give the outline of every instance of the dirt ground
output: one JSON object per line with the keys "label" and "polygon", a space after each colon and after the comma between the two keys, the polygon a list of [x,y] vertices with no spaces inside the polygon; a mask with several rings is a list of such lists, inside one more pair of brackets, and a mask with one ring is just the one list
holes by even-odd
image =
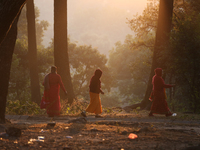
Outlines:
{"label": "dirt ground", "polygon": [[[40,149],[45,150],[113,150],[184,150],[188,149],[195,150],[200,150],[198,146],[200,143],[200,121],[193,116],[191,121],[191,116],[189,115],[182,117],[178,113],[178,117],[165,117],[163,116],[147,117],[147,112],[142,113],[116,114],[104,114],[102,118],[96,118],[90,114],[86,119],[78,115],[76,116],[63,116],[55,118],[49,118],[46,116],[29,116],[24,119],[11,119],[11,123],[1,124],[0,127],[1,131],[0,138],[0,150],[14,150],[18,149],[23,150],[36,150]],[[20,128],[22,133],[20,137],[11,136],[3,131],[4,126],[5,128],[13,127]],[[129,139],[131,133],[138,135],[137,139]]]}

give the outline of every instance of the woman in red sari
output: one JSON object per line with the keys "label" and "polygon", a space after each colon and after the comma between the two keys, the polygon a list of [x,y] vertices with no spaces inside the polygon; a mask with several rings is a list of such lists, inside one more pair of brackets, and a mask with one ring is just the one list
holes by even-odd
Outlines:
{"label": "woman in red sari", "polygon": [[[151,96],[153,96],[153,100],[151,108],[149,115],[149,116],[153,116],[154,112],[156,114],[165,114],[167,116],[171,116],[172,114],[170,110],[166,101],[166,97],[165,88],[170,88],[176,85],[173,85],[165,84],[164,80],[162,78],[162,70],[161,68],[157,68],[156,70],[155,68],[155,74],[153,78],[152,77],[153,90]],[[151,97],[150,99],[152,99]]]}
{"label": "woman in red sari", "polygon": [[60,93],[60,86],[67,96],[67,91],[66,91],[61,79],[60,75],[58,74],[57,73],[57,67],[53,66],[51,68],[51,73],[47,74],[44,79],[44,94],[43,99],[45,100],[46,106],[46,110],[49,117],[59,116],[60,114],[61,109],[60,98],[59,91]]}

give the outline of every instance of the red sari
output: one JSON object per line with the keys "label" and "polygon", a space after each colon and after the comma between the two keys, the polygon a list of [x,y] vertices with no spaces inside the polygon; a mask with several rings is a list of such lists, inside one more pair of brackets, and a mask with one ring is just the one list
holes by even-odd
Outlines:
{"label": "red sari", "polygon": [[66,91],[61,79],[60,75],[55,73],[50,73],[45,77],[44,86],[45,86],[44,95],[45,102],[47,103],[46,110],[48,115],[51,116],[59,116],[60,114],[61,109],[60,98],[59,91],[60,93],[60,87],[64,92]]}
{"label": "red sari", "polygon": [[151,111],[150,111],[153,115],[153,113],[160,114],[171,114],[170,110],[166,101],[166,97],[165,88],[171,88],[172,86],[173,85],[165,84],[164,81],[161,76],[162,76],[162,70],[161,68],[157,68],[155,71],[156,75],[154,76],[152,80],[153,88],[153,102],[151,107]]}

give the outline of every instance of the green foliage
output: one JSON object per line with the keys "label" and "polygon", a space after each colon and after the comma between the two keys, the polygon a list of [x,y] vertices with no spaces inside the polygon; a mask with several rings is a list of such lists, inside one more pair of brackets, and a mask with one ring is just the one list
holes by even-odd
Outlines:
{"label": "green foliage", "polygon": [[71,71],[72,75],[72,79],[75,95],[78,96],[85,97],[85,99],[89,99],[88,96],[89,85],[90,79],[94,74],[94,71],[98,68],[99,68],[103,71],[102,80],[101,78],[102,84],[102,89],[105,90],[109,91],[110,89],[110,84],[112,81],[112,79],[109,73],[109,71],[106,65],[107,61],[107,59],[105,55],[99,53],[99,52],[96,48],[92,48],[92,46],[83,45],[79,46],[78,46],[74,43],[69,43],[69,55]]}
{"label": "green foliage", "polygon": [[44,77],[44,73],[45,74],[50,72],[50,66],[54,65],[54,55],[53,48],[50,46],[46,48],[40,47],[38,48],[37,52],[38,66],[40,74]]}
{"label": "green foliage", "polygon": [[139,38],[147,36],[150,34],[152,34],[152,31],[155,32],[157,28],[158,11],[159,9],[159,0],[149,0],[149,2],[147,6],[144,10],[142,14],[143,15],[137,15],[139,14],[134,15],[132,19],[128,19],[128,24],[131,29],[132,30],[134,31],[136,36]]}
{"label": "green foliage", "polygon": [[112,113],[112,109],[108,108],[105,109],[106,113]]}
{"label": "green foliage", "polygon": [[128,24],[131,29],[135,32],[135,37],[131,36],[132,35],[127,35],[125,40],[123,44],[117,42],[114,49],[110,52],[109,61],[108,65],[111,71],[112,71],[112,75],[115,80],[115,84],[112,85],[118,90],[120,94],[122,99],[131,103],[135,102],[134,99],[142,99],[144,95],[148,81],[152,58],[152,54],[154,43],[155,33],[157,26],[158,10],[159,6],[158,0],[151,0],[141,15],[134,15],[132,19],[128,19]]}
{"label": "green foliage", "polygon": [[15,50],[13,55],[11,71],[9,84],[9,88],[8,99],[13,100],[17,100],[15,99],[22,100],[26,100],[30,98],[30,85],[29,76],[28,61],[26,56],[27,54],[27,46],[22,42],[18,39],[16,42]]}
{"label": "green foliage", "polygon": [[[200,17],[198,8],[200,5],[199,1],[185,1],[181,2],[175,1],[174,5],[173,28],[171,34],[171,38],[170,42],[167,47],[163,47],[162,50],[159,54],[157,60],[162,66],[165,66],[164,75],[166,82],[173,83],[177,84],[175,91],[173,91],[175,94],[171,103],[175,110],[180,110],[182,107],[182,111],[191,110],[195,112],[199,111],[200,105],[200,101],[199,76],[199,63],[200,33]],[[157,26],[158,10],[158,0],[151,0],[145,9],[142,15],[135,15],[133,18],[128,20],[128,23],[131,29],[135,32],[137,39],[135,40],[128,40],[132,49],[138,49],[139,47],[143,47],[149,48],[150,51],[143,51],[143,53],[150,57],[151,53],[154,44],[154,40],[153,40]],[[142,77],[144,79],[139,73],[137,68],[141,62],[137,61],[140,63],[134,63],[132,71],[136,73],[133,79],[136,79]],[[151,65],[150,59],[145,59],[146,66]]]}
{"label": "green foliage", "polygon": [[184,103],[186,109],[196,112],[200,109],[200,89],[199,85],[200,81],[200,65],[199,67],[200,59],[199,61],[200,54],[199,50],[200,46],[200,17],[199,12],[194,11],[189,3],[185,3],[183,8],[187,11],[180,11],[176,10],[176,15],[174,18],[174,26],[172,31],[170,45],[169,50],[166,54],[168,57],[167,67],[168,69],[167,71],[171,73],[177,85],[178,85],[177,90],[175,97],[179,103]]}
{"label": "green foliage", "polygon": [[198,0],[193,1],[195,0],[187,0],[187,1],[190,5],[189,6],[191,10],[198,12],[200,12],[200,1]]}
{"label": "green foliage", "polygon": [[9,100],[7,101],[6,114],[15,115],[31,115],[44,114],[45,110],[41,110],[39,106],[36,103],[29,101],[22,102],[18,100],[13,101]]}
{"label": "green foliage", "polygon": [[146,84],[148,81],[148,77],[150,69],[151,55],[151,51],[149,48],[139,47],[131,47],[133,42],[137,40],[135,37],[135,40],[132,36],[128,35],[123,45],[119,42],[115,44],[116,48],[111,51],[110,53],[110,57],[108,65],[110,69],[112,72],[112,76],[115,80],[115,82],[113,85],[118,92],[122,99],[128,99],[132,101],[132,99],[138,98],[142,99],[144,95],[146,86]]}
{"label": "green foliage", "polygon": [[81,99],[77,100],[74,101],[71,105],[66,102],[68,101],[64,100],[61,99],[61,112],[62,110],[61,114],[67,115],[68,114],[75,115],[79,114],[84,110],[87,108],[88,104],[88,103]]}

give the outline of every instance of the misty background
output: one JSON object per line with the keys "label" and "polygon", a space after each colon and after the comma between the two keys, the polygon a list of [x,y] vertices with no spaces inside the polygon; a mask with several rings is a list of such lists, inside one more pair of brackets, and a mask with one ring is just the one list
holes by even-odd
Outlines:
{"label": "misty background", "polygon": [[[127,34],[134,34],[128,26],[126,17],[127,18],[131,19],[133,15],[137,14],[141,14],[147,4],[147,0],[97,0],[68,0],[68,33],[71,42],[75,42],[79,45],[84,45],[82,44],[90,45],[97,48],[99,52],[108,56],[109,51],[114,47],[115,43],[119,41],[123,42]],[[53,13],[53,7],[54,3],[53,0],[35,0],[34,3],[39,9],[40,13],[39,20],[45,20],[49,22],[49,26],[47,30],[44,34],[43,43],[44,46],[47,47],[51,41],[53,37],[53,22],[54,18]]]}

